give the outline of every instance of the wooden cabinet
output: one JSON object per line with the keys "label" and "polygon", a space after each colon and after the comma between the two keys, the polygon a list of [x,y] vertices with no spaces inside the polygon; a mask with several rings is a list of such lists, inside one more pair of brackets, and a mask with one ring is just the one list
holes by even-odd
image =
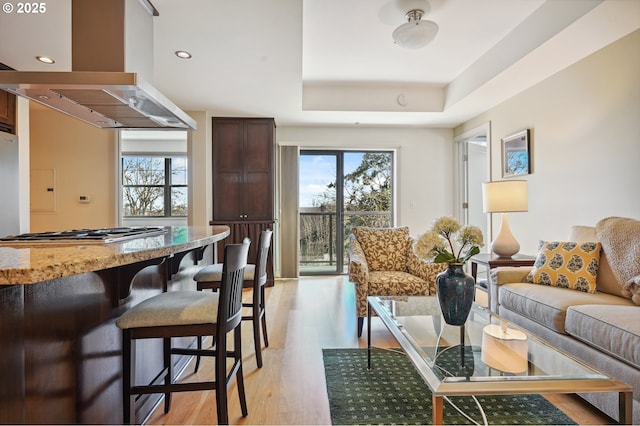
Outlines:
{"label": "wooden cabinet", "polygon": [[274,177],[275,125],[273,119],[243,119],[213,118],[213,221],[255,221],[274,220]]}
{"label": "wooden cabinet", "polygon": [[15,111],[16,105],[15,95],[3,90],[0,90],[0,131],[5,131],[11,133],[15,133],[15,129],[16,113]]}
{"label": "wooden cabinet", "polygon": [[[212,153],[213,219],[210,224],[223,224],[230,227],[230,234],[225,243],[240,243],[247,236],[252,242],[249,254],[249,263],[255,263],[256,247],[260,232],[265,229],[273,229],[274,219],[275,169],[274,165],[275,149],[275,121],[271,118],[212,118]],[[268,285],[273,285],[273,260],[274,242],[273,239],[267,262]],[[222,262],[223,250],[219,250],[218,261]]]}

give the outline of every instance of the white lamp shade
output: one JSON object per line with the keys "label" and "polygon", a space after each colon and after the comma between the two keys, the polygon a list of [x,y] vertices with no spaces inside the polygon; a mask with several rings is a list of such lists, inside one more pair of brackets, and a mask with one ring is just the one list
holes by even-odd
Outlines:
{"label": "white lamp shade", "polygon": [[483,199],[483,209],[485,213],[508,212],[524,212],[528,211],[528,189],[526,180],[507,180],[503,181],[498,181],[483,183],[482,187]]}
{"label": "white lamp shade", "polygon": [[401,25],[395,29],[392,35],[394,42],[398,45],[405,48],[414,49],[420,48],[425,46],[433,40],[438,33],[439,27],[435,22],[426,20],[412,20]]}
{"label": "white lamp shade", "polygon": [[526,334],[518,330],[512,329],[504,329],[499,325],[495,324],[491,324],[484,327],[483,332],[481,351],[481,358],[484,363],[490,367],[503,372],[516,374],[527,371],[528,363],[528,344]]}

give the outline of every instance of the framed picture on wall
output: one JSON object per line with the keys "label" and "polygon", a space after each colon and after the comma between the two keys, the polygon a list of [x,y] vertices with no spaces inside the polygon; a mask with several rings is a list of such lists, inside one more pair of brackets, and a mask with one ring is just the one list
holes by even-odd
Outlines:
{"label": "framed picture on wall", "polygon": [[531,171],[530,144],[530,133],[529,128],[502,139],[502,177],[509,177],[529,174]]}

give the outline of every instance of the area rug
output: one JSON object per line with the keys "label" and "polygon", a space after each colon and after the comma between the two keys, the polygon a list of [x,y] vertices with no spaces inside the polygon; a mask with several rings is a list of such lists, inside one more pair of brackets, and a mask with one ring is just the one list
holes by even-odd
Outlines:
{"label": "area rug", "polygon": [[[327,388],[330,406],[332,424],[337,425],[368,424],[431,424],[432,418],[431,393],[406,356],[402,353],[381,349],[372,349],[373,370],[367,370],[367,349],[323,349],[323,355]],[[477,398],[484,409],[489,424],[529,424],[546,425],[577,424],[541,395],[515,395],[513,396],[482,396]],[[450,399],[464,413],[471,417],[467,418],[445,401],[444,412],[444,424],[483,424],[483,419],[472,397],[456,397]]]}

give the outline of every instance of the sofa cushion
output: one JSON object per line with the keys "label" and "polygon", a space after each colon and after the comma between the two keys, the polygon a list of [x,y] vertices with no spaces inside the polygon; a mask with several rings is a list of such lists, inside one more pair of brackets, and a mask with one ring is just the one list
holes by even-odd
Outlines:
{"label": "sofa cushion", "polygon": [[604,293],[588,293],[572,291],[563,288],[542,286],[528,283],[512,283],[499,286],[498,298],[501,309],[505,308],[540,324],[559,333],[566,334],[565,323],[567,310],[572,306],[595,304],[628,306],[632,304],[629,300]]}
{"label": "sofa cushion", "polygon": [[[614,274],[608,260],[608,253],[603,249],[600,258],[598,274],[596,282],[597,291],[620,296],[622,295],[622,286],[621,284]],[[592,226],[571,226],[570,233],[568,239],[570,241],[584,242],[593,241],[600,241],[598,237],[596,228]]]}
{"label": "sofa cushion", "polygon": [[538,254],[533,268],[524,280],[525,282],[572,289],[592,293],[596,292],[596,281],[599,265],[601,246],[600,242],[554,242],[540,241]]}
{"label": "sofa cushion", "polygon": [[568,309],[565,326],[567,333],[588,344],[608,354],[640,368],[640,307],[635,306],[630,301],[628,306],[620,306],[612,309],[610,305],[589,305],[573,306]]}
{"label": "sofa cushion", "polygon": [[411,243],[408,227],[390,228],[355,227],[353,231],[363,251],[370,271],[405,271],[407,266],[407,252]]}

